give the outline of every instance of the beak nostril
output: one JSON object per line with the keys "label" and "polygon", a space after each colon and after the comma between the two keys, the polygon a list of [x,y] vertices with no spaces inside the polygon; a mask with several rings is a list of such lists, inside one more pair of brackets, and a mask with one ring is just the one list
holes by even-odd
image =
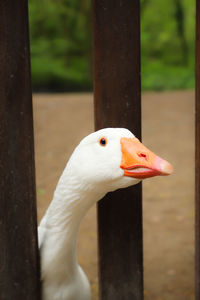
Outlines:
{"label": "beak nostril", "polygon": [[138,153],[139,158],[140,157],[147,158],[147,155],[145,153],[139,152],[141,153]]}

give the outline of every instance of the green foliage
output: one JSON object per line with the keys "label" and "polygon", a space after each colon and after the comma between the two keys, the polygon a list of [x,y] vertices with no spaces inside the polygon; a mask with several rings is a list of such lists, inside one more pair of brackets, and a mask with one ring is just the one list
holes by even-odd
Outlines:
{"label": "green foliage", "polygon": [[29,0],[31,42],[32,74],[33,85],[35,89],[65,90],[84,89],[88,89],[92,86],[91,71],[91,32],[90,1],[86,0]]}
{"label": "green foliage", "polygon": [[[92,68],[91,63],[92,59],[91,40],[92,32],[91,17],[91,1],[87,0],[29,0],[31,39],[32,71],[33,87],[37,90],[87,90],[92,88]],[[166,1],[154,0],[141,0],[141,22],[142,80],[142,88],[145,90],[153,90],[192,88],[194,85],[194,56],[195,0],[170,0]]]}
{"label": "green foliage", "polygon": [[166,1],[154,0],[142,0],[142,7],[141,28],[142,67],[142,86],[144,90],[149,90],[153,89],[157,90],[172,89],[185,89],[194,87],[194,45],[195,23],[195,0],[170,0]]}
{"label": "green foliage", "polygon": [[187,67],[179,65],[175,66],[171,64],[171,65],[162,64],[162,62],[158,61],[153,62],[149,61],[149,62],[142,66],[142,90],[156,90],[160,91],[161,90],[190,89],[194,88],[194,66],[189,66]]}

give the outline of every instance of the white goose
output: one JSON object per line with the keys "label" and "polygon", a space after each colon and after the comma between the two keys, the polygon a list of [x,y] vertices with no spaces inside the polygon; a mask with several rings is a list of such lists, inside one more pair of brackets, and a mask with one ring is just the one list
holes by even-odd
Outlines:
{"label": "white goose", "polygon": [[171,165],[166,161],[158,157],[144,146],[139,141],[129,130],[121,128],[108,128],[97,131],[91,134],[82,140],[73,153],[63,172],[55,190],[53,199],[38,228],[41,258],[42,300],[90,300],[90,286],[87,278],[77,261],[76,249],[78,229],[82,219],[91,206],[103,197],[107,192],[137,184],[142,179],[158,175],[168,175],[172,173],[173,169]]}

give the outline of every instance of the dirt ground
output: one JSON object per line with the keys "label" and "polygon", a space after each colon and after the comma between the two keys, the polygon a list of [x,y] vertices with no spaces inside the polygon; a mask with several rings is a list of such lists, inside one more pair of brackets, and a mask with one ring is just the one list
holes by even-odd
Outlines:
{"label": "dirt ground", "polygon": [[[176,171],[172,176],[148,179],[143,183],[144,253],[144,272],[145,300],[194,300],[194,160],[194,93],[178,91],[163,93],[144,93],[142,101],[143,111],[143,143],[149,148],[173,164]],[[42,94],[44,95],[34,95],[35,145],[36,159],[37,191],[38,199],[38,218],[40,219],[50,201],[58,179],[72,151],[82,138],[93,131],[93,107],[91,94]],[[89,278],[92,286],[93,300],[98,300],[97,257],[96,219],[96,210],[94,206],[89,212],[82,223],[79,235],[79,261]]]}

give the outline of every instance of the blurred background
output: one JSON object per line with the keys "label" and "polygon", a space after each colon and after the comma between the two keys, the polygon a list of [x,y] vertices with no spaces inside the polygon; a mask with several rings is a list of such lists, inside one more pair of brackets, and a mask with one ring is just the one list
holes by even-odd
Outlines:
{"label": "blurred background", "polygon": [[[33,87],[35,91],[85,91],[92,90],[92,51],[91,0],[29,0],[31,40],[32,72]],[[141,35],[142,57],[142,89],[147,90],[186,89],[194,87],[194,48],[195,4],[195,0],[170,0],[166,1],[152,0],[141,0]]]}
{"label": "blurred background", "polygon": [[[175,171],[173,176],[148,179],[143,184],[144,275],[144,288],[145,300],[194,300],[194,294],[194,110],[194,85],[195,41],[195,0],[170,0],[166,1],[154,0],[141,0],[141,17],[142,105],[142,131],[143,141],[146,146],[173,164]],[[36,172],[38,211],[38,221],[40,220],[52,198],[53,192],[63,169],[73,150],[82,138],[94,130],[92,83],[92,38],[91,5],[90,0],[29,0],[32,68],[34,120]],[[82,222],[79,234],[78,254],[80,263],[90,279],[92,290],[92,300],[98,300],[97,242],[96,231],[96,208],[93,207]]]}

